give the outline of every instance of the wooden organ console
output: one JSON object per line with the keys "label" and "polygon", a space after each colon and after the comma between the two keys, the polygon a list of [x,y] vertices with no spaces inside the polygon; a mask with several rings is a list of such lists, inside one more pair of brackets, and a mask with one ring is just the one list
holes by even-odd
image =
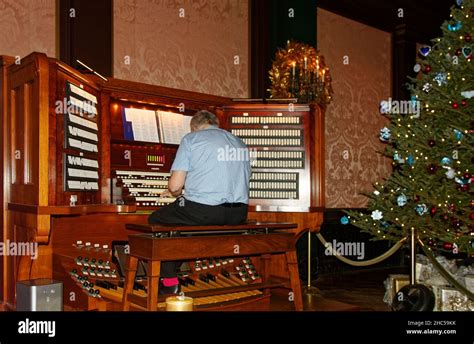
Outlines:
{"label": "wooden organ console", "polygon": [[[114,256],[113,243],[126,241],[137,232],[126,225],[146,225],[149,212],[174,200],[161,198],[179,142],[173,128],[180,125],[184,128],[195,111],[204,109],[216,113],[223,128],[242,138],[250,148],[253,166],[248,221],[294,223],[296,227],[285,229],[296,238],[305,231],[318,231],[322,222],[324,203],[324,113],[317,105],[237,103],[228,98],[110,78],[106,81],[89,74],[83,74],[59,61],[40,53],[32,53],[15,65],[13,57],[0,56],[0,111],[4,136],[2,141],[4,186],[1,196],[4,202],[2,235],[3,241],[34,243],[38,250],[37,260],[26,256],[2,256],[0,295],[7,306],[15,308],[15,281],[38,278],[52,278],[64,282],[64,309],[119,309],[122,299],[123,277]],[[225,257],[217,256],[186,258],[191,269],[180,277],[184,290],[198,292],[197,287],[216,290],[203,296],[202,304],[214,304],[218,310],[225,298],[233,298],[234,309],[245,309],[244,305],[252,302],[246,296],[268,297],[268,288],[246,286],[260,281],[261,257],[253,251],[252,255]],[[285,256],[275,254],[264,270],[265,275],[287,279],[289,272]],[[252,273],[239,274],[238,268],[252,261]],[[137,283],[135,293],[145,294],[145,282]],[[221,293],[218,288],[240,287],[228,295]],[[153,119],[158,129],[150,131]],[[138,109],[147,115],[142,119]],[[200,265],[202,272],[195,270]]]}

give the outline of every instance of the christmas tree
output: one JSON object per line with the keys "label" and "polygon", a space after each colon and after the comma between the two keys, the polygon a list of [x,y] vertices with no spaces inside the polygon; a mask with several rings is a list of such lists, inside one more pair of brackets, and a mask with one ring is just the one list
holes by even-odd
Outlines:
{"label": "christmas tree", "polygon": [[432,40],[430,45],[420,46],[417,64],[413,67],[418,77],[410,80],[411,101],[382,101],[380,111],[390,119],[390,125],[380,130],[380,139],[388,144],[384,153],[393,159],[393,173],[386,179],[374,185],[375,191],[367,195],[369,199],[367,214],[351,211],[340,222],[348,222],[373,235],[375,240],[385,240],[396,241],[408,235],[413,227],[424,243],[441,250],[474,255],[474,206],[472,186],[474,167],[473,143],[474,127],[474,71],[472,57],[472,37],[474,26],[474,0],[457,0],[451,11],[450,19],[442,24],[442,37]]}

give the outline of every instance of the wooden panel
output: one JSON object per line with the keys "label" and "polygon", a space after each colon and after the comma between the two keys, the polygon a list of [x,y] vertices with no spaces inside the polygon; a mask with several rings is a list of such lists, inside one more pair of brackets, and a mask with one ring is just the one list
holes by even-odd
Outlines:
{"label": "wooden panel", "polygon": [[[7,127],[6,122],[8,117],[7,112],[8,95],[7,88],[7,67],[13,63],[13,57],[0,56],[0,130],[2,137],[0,140],[0,150],[2,157],[0,160],[0,174],[3,186],[0,190],[0,199],[2,203],[2,206],[0,210],[0,221],[1,225],[0,230],[0,239],[5,243],[8,225],[6,213],[6,206],[10,188],[9,180],[10,176],[9,171],[9,151],[5,149],[7,136],[6,133]],[[4,301],[4,292],[5,290],[4,285],[5,279],[4,277],[6,260],[2,254],[0,257],[0,301]]]}
{"label": "wooden panel", "polygon": [[9,115],[7,126],[8,137],[7,144],[10,156],[9,161],[11,168],[11,200],[18,203],[46,205],[48,192],[48,163],[40,163],[40,159],[48,159],[48,84],[47,80],[48,70],[46,55],[36,54],[25,57],[20,65],[13,65],[8,68],[8,90],[9,96],[7,108]]}

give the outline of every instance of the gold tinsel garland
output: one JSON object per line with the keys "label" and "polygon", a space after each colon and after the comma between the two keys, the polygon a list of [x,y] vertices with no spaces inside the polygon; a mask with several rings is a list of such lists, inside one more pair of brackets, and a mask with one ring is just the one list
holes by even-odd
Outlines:
{"label": "gold tinsel garland", "polygon": [[324,107],[330,103],[332,99],[333,91],[331,85],[331,77],[328,68],[325,63],[324,58],[316,49],[308,45],[292,41],[288,41],[285,49],[280,48],[277,52],[271,69],[269,75],[272,85],[271,89],[267,90],[271,93],[271,98],[276,99],[297,98],[299,103],[317,103]]}

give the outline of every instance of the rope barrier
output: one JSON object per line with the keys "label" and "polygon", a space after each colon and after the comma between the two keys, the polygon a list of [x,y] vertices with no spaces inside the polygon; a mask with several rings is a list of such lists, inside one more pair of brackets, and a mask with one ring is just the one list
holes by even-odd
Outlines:
{"label": "rope barrier", "polygon": [[[384,253],[372,259],[364,261],[357,261],[349,259],[334,251],[331,245],[324,238],[319,232],[315,234],[325,248],[330,250],[331,254],[344,263],[354,266],[368,266],[376,264],[386,259],[395,253],[409,239],[406,236],[396,243],[388,250]],[[431,249],[424,244],[421,239],[417,238],[417,240],[425,254],[433,265],[448,282],[456,289],[467,296],[470,300],[474,300],[474,294],[457,281],[436,259],[431,250]]]}
{"label": "rope barrier", "polygon": [[332,247],[324,238],[320,233],[316,233],[316,236],[325,247],[330,250],[331,254],[335,256],[338,259],[347,264],[354,266],[368,266],[376,264],[388,258],[392,255],[401,247],[402,247],[405,242],[408,238],[406,236],[399,241],[387,251],[381,255],[372,259],[364,261],[357,261],[349,259],[341,255],[334,251]]}

